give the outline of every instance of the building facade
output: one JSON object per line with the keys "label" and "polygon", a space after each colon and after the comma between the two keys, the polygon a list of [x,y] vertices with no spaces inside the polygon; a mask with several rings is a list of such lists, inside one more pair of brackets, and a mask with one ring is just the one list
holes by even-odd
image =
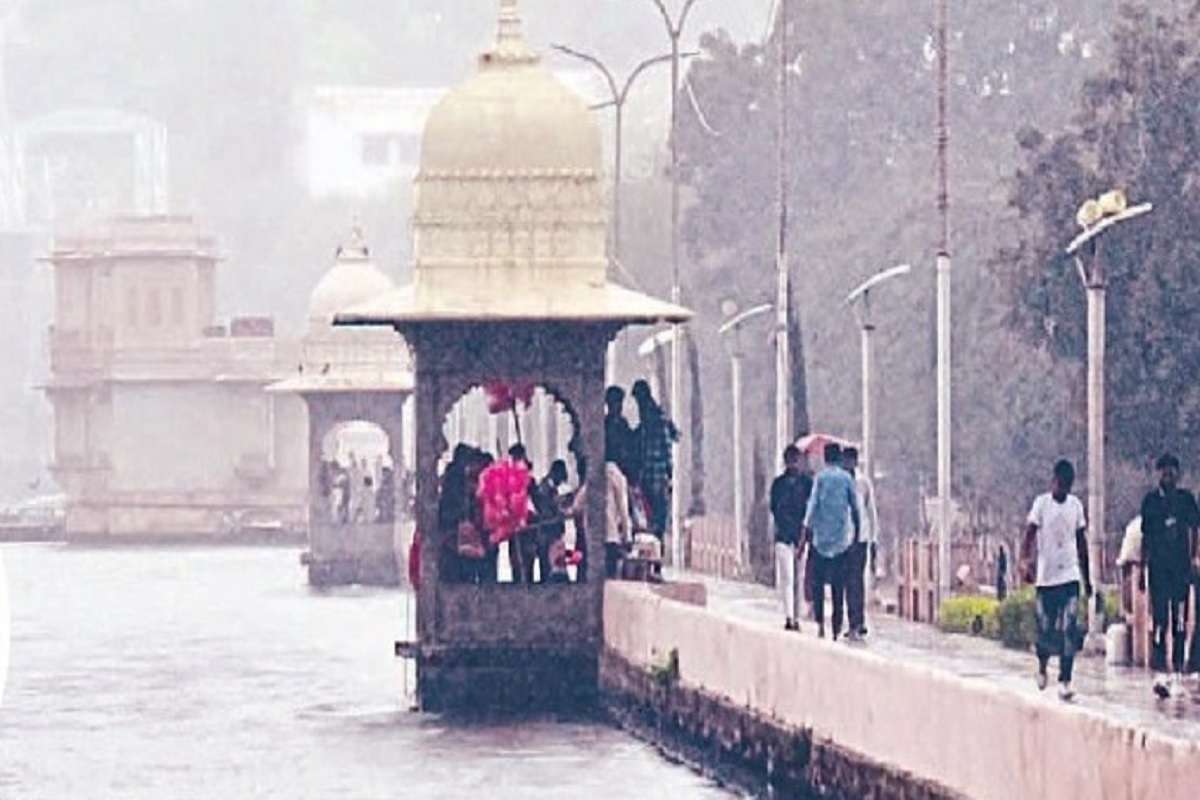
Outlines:
{"label": "building facade", "polygon": [[284,535],[303,529],[307,483],[304,406],[298,398],[269,395],[264,388],[294,370],[300,356],[299,343],[276,339],[270,318],[241,318],[223,327],[215,322],[216,241],[200,232],[189,217],[157,215],[113,218],[77,234],[58,237],[46,259],[54,269],[54,324],[49,333],[50,373],[44,388],[53,408],[52,473],[67,495],[66,531],[69,537],[251,537]]}

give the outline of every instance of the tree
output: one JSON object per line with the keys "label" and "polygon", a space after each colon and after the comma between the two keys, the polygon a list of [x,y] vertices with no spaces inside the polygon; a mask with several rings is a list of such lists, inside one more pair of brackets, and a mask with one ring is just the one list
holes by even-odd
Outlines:
{"label": "tree", "polygon": [[[917,268],[913,276],[879,291],[879,464],[888,474],[878,488],[887,501],[890,527],[909,529],[916,524],[917,486],[933,469],[935,432],[931,413],[935,378],[930,352],[935,240],[933,10],[916,15],[909,0],[849,4],[840,0],[790,0],[795,24],[791,115],[790,253],[797,310],[804,324],[793,375],[806,378],[812,428],[855,437],[860,427],[857,330],[841,300],[853,286],[878,270],[906,260]],[[1006,186],[1023,152],[1013,138],[1013,119],[1029,120],[1053,132],[1069,122],[1069,109],[1056,99],[1076,92],[1107,52],[1108,13],[1117,0],[981,0],[957,11],[951,36],[952,220],[954,257],[955,480],[984,487],[997,505],[1017,510],[1042,479],[1027,464],[1072,443],[1074,372],[1040,376],[1034,368],[1046,365],[1036,344],[1011,333],[989,259],[1010,237],[1013,212],[1005,208]],[[743,307],[774,300],[776,81],[778,40],[745,44],[717,31],[703,38],[703,56],[690,62],[680,133],[684,175],[691,198],[683,232],[690,261],[684,292],[701,316],[714,316],[722,298],[734,296]],[[769,404],[774,370],[770,341],[766,336],[745,360],[746,384]],[[748,436],[768,434],[773,412],[766,410],[748,420]],[[720,346],[704,347],[708,374],[720,374]],[[1037,378],[1039,403],[1026,407],[1020,384]],[[729,407],[714,390],[707,397],[718,412]],[[709,453],[728,453],[718,439],[706,448]]]}
{"label": "tree", "polygon": [[1019,222],[1019,241],[1000,252],[993,265],[1004,277],[1013,309],[1008,322],[1028,340],[1049,350],[1061,365],[1078,365],[1086,356],[1085,295],[1074,267],[1060,254],[1073,232],[1075,211],[1082,200],[1114,186],[1125,188],[1131,197],[1156,203],[1153,215],[1105,236],[1101,251],[1108,271],[1108,442],[1117,457],[1137,463],[1164,449],[1193,453],[1200,442],[1200,389],[1193,380],[1200,363],[1200,342],[1192,335],[1200,321],[1200,289],[1194,272],[1200,253],[1200,169],[1195,156],[1200,127],[1200,3],[1188,11],[1154,13],[1143,4],[1123,6],[1112,41],[1112,57],[1104,71],[1087,82],[1080,95],[1077,118],[1071,129],[1053,136],[1029,127],[1020,136],[1023,165],[1017,174],[1011,204]]}

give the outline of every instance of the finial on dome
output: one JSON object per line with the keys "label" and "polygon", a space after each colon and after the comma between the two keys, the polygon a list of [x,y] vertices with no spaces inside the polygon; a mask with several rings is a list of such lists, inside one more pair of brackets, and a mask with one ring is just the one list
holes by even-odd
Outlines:
{"label": "finial on dome", "polygon": [[352,224],[349,241],[337,248],[336,255],[339,260],[367,260],[369,256],[369,249],[366,243],[363,227],[357,215]]}
{"label": "finial on dome", "polygon": [[519,11],[518,0],[500,0],[497,39],[495,49],[483,55],[482,59],[485,64],[495,61],[532,63],[537,61],[538,57],[529,47],[524,37],[522,20]]}

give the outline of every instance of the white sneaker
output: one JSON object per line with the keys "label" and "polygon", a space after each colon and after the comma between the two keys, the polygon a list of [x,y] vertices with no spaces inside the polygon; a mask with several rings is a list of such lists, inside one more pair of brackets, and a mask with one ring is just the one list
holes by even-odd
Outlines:
{"label": "white sneaker", "polygon": [[1069,681],[1059,682],[1058,696],[1063,702],[1068,702],[1072,700],[1075,694]]}
{"label": "white sneaker", "polygon": [[1164,700],[1170,697],[1171,692],[1167,685],[1166,678],[1163,674],[1156,674],[1154,679],[1153,690],[1157,697]]}
{"label": "white sneaker", "polygon": [[1037,687],[1039,691],[1044,691],[1048,684],[1048,677],[1046,672],[1038,670],[1035,677]]}

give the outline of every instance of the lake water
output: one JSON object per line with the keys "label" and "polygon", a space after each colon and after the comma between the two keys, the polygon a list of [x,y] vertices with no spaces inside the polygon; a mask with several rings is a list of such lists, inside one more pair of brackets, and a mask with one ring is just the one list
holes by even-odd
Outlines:
{"label": "lake water", "polygon": [[[726,798],[734,796],[658,755],[655,750],[602,723],[587,721],[458,721],[411,713],[402,689],[406,668],[392,656],[393,641],[404,636],[406,593],[357,589],[320,593],[308,589],[295,549],[93,549],[38,545],[0,547],[11,614],[10,660],[0,708],[0,799],[251,798],[369,800],[376,798]],[[3,665],[3,583],[0,577],[0,661]]]}

